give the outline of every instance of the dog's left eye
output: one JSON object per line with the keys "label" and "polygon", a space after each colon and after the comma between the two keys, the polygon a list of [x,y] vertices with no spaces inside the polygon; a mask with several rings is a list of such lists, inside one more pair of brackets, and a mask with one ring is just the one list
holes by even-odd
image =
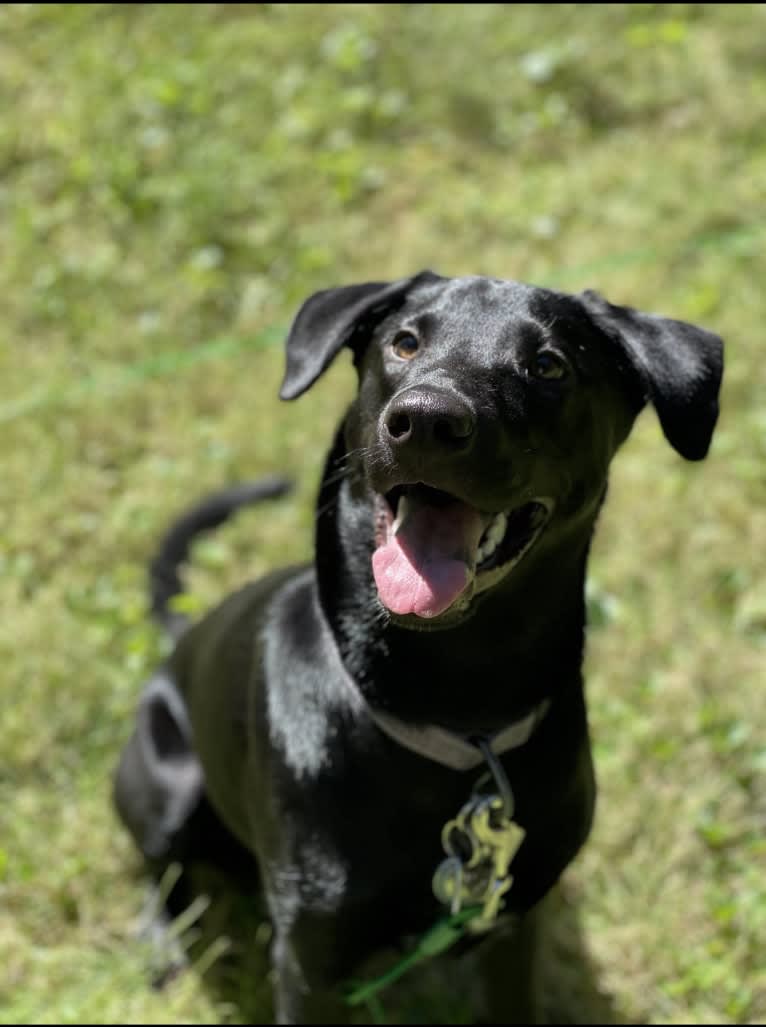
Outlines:
{"label": "dog's left eye", "polygon": [[546,380],[559,380],[567,376],[568,370],[567,365],[563,358],[552,352],[548,351],[544,351],[535,355],[529,366],[529,371],[534,377]]}
{"label": "dog's left eye", "polygon": [[395,337],[392,344],[393,352],[402,359],[408,360],[415,356],[419,348],[419,342],[415,335],[410,332],[400,332]]}

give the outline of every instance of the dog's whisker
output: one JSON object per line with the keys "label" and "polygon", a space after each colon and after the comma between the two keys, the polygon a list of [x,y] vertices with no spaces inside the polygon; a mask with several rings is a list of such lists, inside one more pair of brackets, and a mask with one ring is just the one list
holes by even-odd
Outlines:
{"label": "dog's whisker", "polygon": [[351,479],[354,474],[354,469],[350,467],[338,468],[333,472],[326,476],[323,483],[325,485],[333,485],[347,479]]}
{"label": "dog's whisker", "polygon": [[314,520],[317,521],[324,517],[337,507],[338,503],[338,495],[329,500],[322,505],[318,505],[315,511]]}
{"label": "dog's whisker", "polygon": [[387,625],[390,620],[390,614],[380,605],[373,615],[373,620],[379,624]]}

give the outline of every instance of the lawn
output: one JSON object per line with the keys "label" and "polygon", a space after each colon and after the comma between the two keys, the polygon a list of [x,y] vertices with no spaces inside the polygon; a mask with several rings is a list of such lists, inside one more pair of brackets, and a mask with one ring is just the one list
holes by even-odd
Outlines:
{"label": "lawn", "polygon": [[[194,949],[196,967],[158,991],[150,988],[150,954],[134,932],[145,892],[139,863],[110,806],[110,778],[144,678],[164,648],[146,616],[145,565],[170,516],[207,488],[284,469],[297,480],[292,497],[241,518],[195,549],[188,606],[203,610],[231,587],[279,562],[310,557],[314,497],[325,444],[353,385],[344,361],[296,405],[278,402],[284,330],[304,297],[331,284],[403,276],[428,266],[445,274],[485,273],[575,291],[592,286],[614,301],[699,323],[723,336],[727,347],[721,417],[708,460],[687,465],[666,445],[653,412],[647,410],[616,460],[591,562],[588,691],[600,789],[596,825],[588,847],[564,877],[550,939],[552,1014],[570,1022],[766,1023],[766,354],[766,5],[745,4],[463,5],[7,4],[0,6],[0,608],[0,1023],[262,1023],[270,1016],[265,960],[269,928],[250,910],[245,948],[231,930],[239,910],[213,905]],[[434,984],[422,1020],[452,1015]]]}

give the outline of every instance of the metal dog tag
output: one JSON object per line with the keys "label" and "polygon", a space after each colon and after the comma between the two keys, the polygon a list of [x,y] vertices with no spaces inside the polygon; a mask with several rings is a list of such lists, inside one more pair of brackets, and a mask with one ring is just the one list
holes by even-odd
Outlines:
{"label": "metal dog tag", "polygon": [[493,925],[504,905],[504,898],[512,884],[509,866],[524,837],[524,830],[504,813],[504,803],[500,795],[474,795],[464,806],[456,818],[447,822],[442,830],[442,843],[447,857],[438,867],[433,880],[433,892],[439,900],[449,906],[453,915],[469,904],[482,906],[482,913],[469,922],[468,929],[475,932],[487,930]]}

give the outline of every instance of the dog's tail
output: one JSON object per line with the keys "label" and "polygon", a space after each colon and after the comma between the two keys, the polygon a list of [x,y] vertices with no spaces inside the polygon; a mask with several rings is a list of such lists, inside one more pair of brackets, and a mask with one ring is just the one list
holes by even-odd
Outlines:
{"label": "dog's tail", "polygon": [[240,508],[267,499],[277,498],[289,492],[292,486],[288,479],[275,476],[250,483],[233,486],[205,497],[175,521],[166,533],[149,567],[149,586],[151,614],[165,630],[173,640],[177,640],[188,627],[189,619],[185,614],[171,609],[170,601],[185,590],[180,575],[180,567],[187,559],[191,545],[197,536],[220,526]]}

